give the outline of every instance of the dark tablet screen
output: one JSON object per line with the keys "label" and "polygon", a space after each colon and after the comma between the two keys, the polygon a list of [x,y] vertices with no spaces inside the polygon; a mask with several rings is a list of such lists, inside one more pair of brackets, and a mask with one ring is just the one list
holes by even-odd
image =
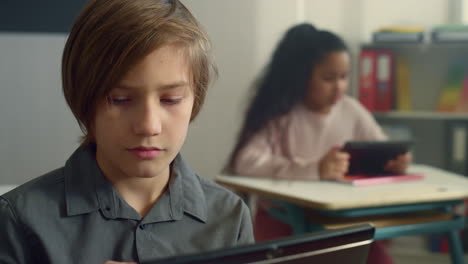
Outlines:
{"label": "dark tablet screen", "polygon": [[411,141],[352,141],[346,143],[342,151],[348,152],[351,155],[348,175],[382,175],[391,174],[384,170],[385,166],[388,161],[395,158],[399,155],[403,154],[409,151],[411,146]]}

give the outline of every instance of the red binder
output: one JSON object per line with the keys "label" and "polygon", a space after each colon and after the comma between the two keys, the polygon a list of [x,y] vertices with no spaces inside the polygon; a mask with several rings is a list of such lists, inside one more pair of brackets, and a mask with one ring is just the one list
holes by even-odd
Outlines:
{"label": "red binder", "polygon": [[377,104],[376,111],[390,111],[393,109],[394,101],[394,84],[393,86],[394,78],[393,70],[394,68],[394,59],[393,52],[389,50],[379,50],[377,53],[377,59],[376,66],[377,64],[376,77],[377,84],[376,99]]}
{"label": "red binder", "polygon": [[370,111],[376,111],[377,106],[376,89],[377,80],[376,79],[376,50],[369,50],[363,49],[360,54],[359,77],[359,83],[358,96],[360,103]]}
{"label": "red binder", "polygon": [[359,89],[359,101],[370,111],[389,111],[393,109],[394,103],[394,56],[393,51],[381,49],[362,49],[360,56],[360,66]]}

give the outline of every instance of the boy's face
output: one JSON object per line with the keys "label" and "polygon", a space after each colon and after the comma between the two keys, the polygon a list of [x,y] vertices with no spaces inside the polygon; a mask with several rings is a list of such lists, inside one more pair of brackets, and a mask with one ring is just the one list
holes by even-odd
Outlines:
{"label": "boy's face", "polygon": [[306,105],[311,109],[318,112],[327,113],[331,110],[331,108],[344,94],[348,88],[349,84],[350,57],[346,51],[334,51],[336,52],[331,52],[325,56],[319,64],[314,67],[307,92],[306,97]]}
{"label": "boy's face", "polygon": [[107,99],[98,104],[94,123],[94,135],[97,147],[96,156],[99,166],[106,176],[111,179],[134,178],[168,177],[170,164],[181,148],[185,140],[191,115],[194,98],[190,80],[189,67],[182,48],[171,45],[166,45],[152,52],[126,73],[118,84],[111,89]]}

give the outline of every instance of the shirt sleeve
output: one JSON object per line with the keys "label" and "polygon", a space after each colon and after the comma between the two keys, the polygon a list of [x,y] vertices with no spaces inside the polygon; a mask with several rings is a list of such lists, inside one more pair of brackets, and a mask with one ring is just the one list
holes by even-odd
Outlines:
{"label": "shirt sleeve", "polygon": [[235,173],[241,175],[259,177],[279,178],[288,179],[304,179],[319,180],[318,166],[318,162],[301,159],[292,155],[288,155],[287,146],[288,142],[284,133],[280,133],[281,129],[275,129],[271,124],[253,137],[247,145],[243,147],[237,156],[234,165]]}
{"label": "shirt sleeve", "polygon": [[360,103],[356,101],[354,105],[355,105],[357,117],[357,124],[355,132],[356,140],[369,141],[382,141],[388,139],[380,126],[376,121],[370,112],[363,107]]}
{"label": "shirt sleeve", "polygon": [[17,219],[16,215],[7,200],[0,196],[0,263],[10,264],[19,264],[34,263],[30,258],[32,253],[27,249],[29,248],[26,244],[26,240]]}
{"label": "shirt sleeve", "polygon": [[251,244],[255,243],[253,231],[252,220],[249,209],[245,203],[242,203],[241,218],[241,225],[239,230],[238,239],[238,245],[244,245]]}

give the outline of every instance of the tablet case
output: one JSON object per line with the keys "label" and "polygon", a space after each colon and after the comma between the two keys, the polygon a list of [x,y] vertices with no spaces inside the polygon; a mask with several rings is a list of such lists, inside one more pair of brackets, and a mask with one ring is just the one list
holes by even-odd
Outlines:
{"label": "tablet case", "polygon": [[411,141],[351,141],[346,143],[342,151],[346,152],[350,154],[350,163],[348,173],[350,175],[358,175],[362,176],[367,175],[390,175],[394,173],[385,171],[385,166],[388,161],[395,158],[399,155],[403,154],[409,151],[411,146]]}
{"label": "tablet case", "polygon": [[370,244],[373,240],[375,228],[368,224],[363,224],[349,227],[322,231],[303,234],[280,239],[257,243],[250,245],[224,249],[190,255],[180,256],[143,263],[141,264],[232,264],[260,264],[274,263],[278,264],[327,263],[347,263],[366,264]]}

